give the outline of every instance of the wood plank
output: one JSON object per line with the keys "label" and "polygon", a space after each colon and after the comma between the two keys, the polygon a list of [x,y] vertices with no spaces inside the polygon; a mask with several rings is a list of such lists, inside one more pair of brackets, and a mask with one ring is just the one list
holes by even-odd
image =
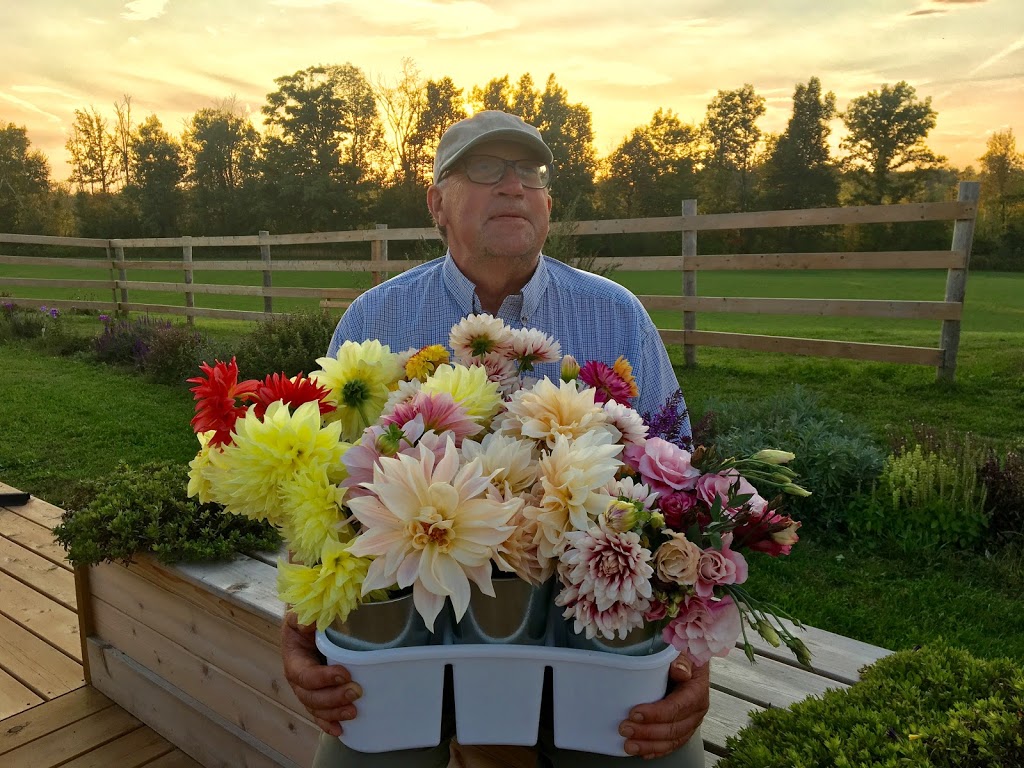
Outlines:
{"label": "wood plank", "polygon": [[[117,280],[115,286],[119,289],[162,291],[181,293],[224,295],[240,295],[260,297],[323,298],[355,298],[364,292],[357,289],[296,287],[273,287],[238,285],[228,285],[201,283],[138,281],[129,280],[124,281]],[[276,262],[273,269],[277,269]]]}
{"label": "wood plank", "polygon": [[686,332],[677,330],[658,329],[665,344],[687,344],[768,352],[783,354],[846,358],[858,360],[935,366],[939,364],[943,355],[942,349],[800,338],[719,332],[699,331]]}
{"label": "wood plank", "polygon": [[28,549],[0,536],[0,570],[39,591],[44,593],[71,610],[76,609],[74,578],[72,573]]}
{"label": "wood plank", "polygon": [[276,618],[254,614],[247,607],[238,604],[236,600],[228,600],[223,594],[212,592],[201,583],[197,584],[181,575],[177,569],[161,565],[151,558],[141,558],[130,566],[131,571],[148,579],[159,587],[191,602],[212,614],[232,622],[272,645],[279,646],[283,614]]}
{"label": "wood plank", "polygon": [[84,686],[26,711],[0,721],[0,755],[48,734],[61,727],[75,722],[104,709],[113,706],[113,702],[99,691],[91,686]]}
{"label": "wood plank", "polygon": [[[233,677],[304,718],[308,718],[307,712],[295,697],[283,674],[279,643],[269,643],[234,623],[214,615],[120,566],[106,566],[93,569],[90,577],[93,595],[98,599],[94,603],[98,635],[116,647],[126,650],[115,636],[105,634],[108,629],[124,632],[123,622],[112,628],[106,623],[111,607],[187,650],[201,659],[217,666]],[[143,659],[130,652],[138,661]]]}
{"label": "wood plank", "polygon": [[19,513],[20,507],[0,509],[0,535],[32,551],[65,570],[72,571],[72,566],[66,559],[66,551],[56,540],[50,527],[42,525]]}
{"label": "wood plank", "polygon": [[596,257],[593,261],[594,268],[604,268],[613,270],[634,271],[667,271],[678,272],[683,270],[683,256],[676,255],[674,256],[653,256],[641,257],[635,256],[613,257]]}
{"label": "wood plank", "polygon": [[[52,529],[61,522],[64,510],[35,496],[31,496],[27,504],[19,506],[7,508],[19,515],[48,529]],[[4,492],[12,492],[18,489],[0,482],[0,489]]]}
{"label": "wood plank", "polygon": [[942,269],[963,267],[966,263],[966,254],[962,251],[941,250],[937,251],[844,252],[727,254],[693,256],[687,259],[683,269],[689,271],[781,270],[850,270],[865,269],[880,270],[903,269]]}
{"label": "wood plank", "polygon": [[179,749],[174,750],[146,764],[146,768],[204,768],[198,763]]}
{"label": "wood plank", "polygon": [[959,319],[962,315],[963,303],[936,301],[818,299],[723,297],[688,297],[640,296],[642,303],[649,309],[673,309],[682,311],[788,315],[895,318],[902,319],[928,319],[932,320]]}
{"label": "wood plank", "polygon": [[786,707],[809,696],[821,696],[826,690],[849,687],[845,684],[819,675],[800,667],[795,667],[764,656],[757,656],[757,663],[751,664],[741,650],[737,649],[724,658],[717,658],[713,661],[711,684],[718,690],[738,697],[762,707]]}
{"label": "wood plank", "polygon": [[701,726],[701,733],[706,750],[724,756],[726,752],[726,738],[735,734],[742,728],[749,724],[749,713],[763,709],[745,700],[719,690],[712,688],[710,692],[710,708]]}
{"label": "wood plank", "polygon": [[23,745],[4,755],[4,768],[45,768],[60,765],[112,740],[142,727],[138,719],[119,707],[111,706],[89,715],[77,721],[52,731],[45,736]]}
{"label": "wood plank", "polygon": [[277,579],[276,568],[244,555],[236,555],[232,560],[215,563],[182,563],[173,567],[176,573],[185,579],[223,599],[233,603],[244,610],[263,618],[272,625],[280,626],[285,612],[285,604],[278,599],[276,585]]}
{"label": "wood plank", "polygon": [[61,246],[72,246],[96,248],[106,248],[108,241],[104,239],[72,237],[63,237],[17,234],[6,234],[0,234],[0,242],[18,244],[31,244]]}
{"label": "wood plank", "polygon": [[109,768],[114,765],[118,768],[137,768],[150,764],[154,760],[174,750],[174,746],[160,735],[148,727],[140,727],[66,763],[61,764],[61,768]]}
{"label": "wood plank", "polygon": [[81,665],[6,617],[0,614],[0,667],[42,698],[51,699],[82,686],[84,679]]}
{"label": "wood plank", "polygon": [[[0,669],[0,721],[22,712],[44,701],[40,696],[25,686],[18,680]],[[4,724],[0,722],[0,755],[3,751],[3,740]]]}
{"label": "wood plank", "polygon": [[[208,768],[299,768],[298,764],[272,752],[204,705],[175,688],[116,649],[91,637],[88,642],[91,666],[94,671],[94,684],[123,708],[132,712],[157,732]],[[311,764],[316,742],[310,745],[309,760],[303,761],[302,766]]]}
{"label": "wood plank", "polygon": [[0,572],[0,614],[8,618],[80,664],[81,660],[81,646],[78,630],[78,618],[76,613],[52,600],[47,596]]}
{"label": "wood plank", "polygon": [[[98,599],[94,604],[94,618],[98,636],[179,690],[217,713],[242,731],[247,732],[273,750],[300,764],[310,756],[308,744],[316,741],[319,729],[309,720],[265,697],[218,666],[221,658],[242,654],[233,647],[222,648],[215,657],[217,661],[200,659],[190,648],[183,647]],[[266,670],[264,677],[269,678],[280,666],[280,655],[270,654],[271,668]]]}
{"label": "wood plank", "polygon": [[284,317],[289,313],[273,313],[269,315],[261,311],[245,311],[225,309],[205,308],[139,303],[124,303],[118,305],[121,310],[129,312],[145,312],[153,314],[231,319],[246,321],[257,321],[272,317]]}
{"label": "wood plank", "polygon": [[[784,625],[804,642],[812,654],[812,669],[816,673],[845,684],[852,684],[861,678],[859,672],[861,668],[891,654],[893,651],[813,627],[797,628],[789,621],[783,620]],[[795,667],[799,664],[785,646],[776,649],[754,633],[748,633],[748,638],[758,654]]]}
{"label": "wood plank", "polygon": [[109,290],[111,286],[111,280],[81,279],[30,278],[23,278],[0,276],[0,285],[8,285],[14,287],[23,287],[82,288],[86,289]]}

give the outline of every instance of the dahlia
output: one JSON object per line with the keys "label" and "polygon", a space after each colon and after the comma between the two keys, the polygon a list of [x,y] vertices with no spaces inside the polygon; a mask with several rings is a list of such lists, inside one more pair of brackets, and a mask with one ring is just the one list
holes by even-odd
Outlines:
{"label": "dahlia", "polygon": [[496,384],[488,379],[486,370],[481,366],[440,365],[435,372],[421,387],[421,393],[446,393],[459,405],[463,408],[469,417],[478,423],[485,424],[497,413],[501,406],[501,398]]}
{"label": "dahlia", "polygon": [[388,347],[375,340],[358,343],[348,340],[339,348],[336,358],[324,357],[316,360],[322,369],[309,374],[311,379],[330,390],[327,400],[338,409],[326,415],[326,421],[340,422],[342,426],[342,440],[355,441],[364,429],[377,421],[388,399],[388,395],[403,373],[398,361],[398,356],[392,353]]}
{"label": "dahlia", "polygon": [[578,379],[592,388],[595,393],[595,402],[602,403],[611,400],[627,406],[631,390],[628,383],[614,370],[605,363],[598,361],[590,361],[582,365]]}
{"label": "dahlia", "polygon": [[466,317],[452,328],[449,339],[449,346],[454,352],[457,358],[467,362],[474,358],[481,358],[489,354],[497,352],[503,353],[507,350],[510,339],[510,330],[501,319],[485,314],[474,314]]}
{"label": "dahlia", "polygon": [[538,329],[532,328],[512,329],[507,356],[517,363],[518,372],[532,371],[539,364],[559,361],[561,357],[561,348],[559,342]]}
{"label": "dahlia", "polygon": [[496,431],[516,437],[523,437],[536,440],[552,449],[558,437],[577,438],[595,431],[601,431],[615,437],[603,427],[607,422],[605,411],[594,402],[594,389],[577,390],[576,382],[560,382],[556,385],[548,379],[539,380],[531,389],[523,389],[515,393],[507,404],[506,410]]}
{"label": "dahlia", "polygon": [[361,601],[361,592],[368,569],[371,564],[369,560],[355,555],[352,550],[352,542],[341,542],[330,538],[325,541],[320,557],[321,565],[311,567],[278,560],[278,591],[280,599],[294,608],[300,624],[314,624],[322,631],[332,624],[336,619],[344,622],[351,611],[357,608]]}

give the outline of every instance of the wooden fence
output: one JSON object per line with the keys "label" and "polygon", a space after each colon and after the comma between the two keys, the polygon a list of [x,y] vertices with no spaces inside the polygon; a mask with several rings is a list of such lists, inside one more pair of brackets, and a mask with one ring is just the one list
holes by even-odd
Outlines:
{"label": "wooden fence", "polygon": [[[681,232],[682,248],[680,255],[597,259],[594,266],[616,266],[635,271],[675,271],[681,273],[682,296],[640,295],[647,310],[674,310],[682,313],[682,330],[660,330],[665,344],[683,344],[686,365],[695,365],[697,346],[719,347],[934,366],[940,379],[952,380],[955,374],[965,291],[979,192],[977,182],[960,182],[957,201],[891,205],[722,214],[698,214],[696,200],[683,201],[681,216],[590,221],[561,225],[564,234],[575,236]],[[371,230],[275,235],[264,231],[255,236],[113,239],[62,238],[0,234],[0,243],[102,249],[103,257],[93,258],[0,255],[0,265],[60,266],[109,270],[108,280],[0,277],[0,290],[34,287],[102,289],[111,291],[111,301],[43,300],[51,307],[93,309],[115,313],[148,312],[182,316],[258,320],[274,314],[273,301],[276,297],[315,298],[327,307],[344,307],[363,291],[354,288],[274,287],[273,274],[287,271],[370,273],[373,282],[423,263],[415,260],[388,260],[388,242],[434,240],[439,235],[429,228],[390,229],[384,224]],[[946,294],[942,301],[811,299],[698,296],[697,272],[713,270],[878,270],[946,269]],[[950,250],[806,253],[697,254],[697,232],[785,227],[903,223],[928,221],[954,221]],[[941,320],[939,347],[931,348],[697,330],[697,314],[713,312]],[[271,260],[272,247],[367,242],[371,249],[368,259]],[[263,312],[196,307],[195,297],[202,294],[263,296]],[[195,284],[194,272],[201,270],[262,272],[262,286]],[[259,249],[260,259],[193,260],[194,248],[239,247]],[[184,306],[130,302],[130,290],[183,293]],[[180,247],[181,259],[163,260],[128,258],[125,251]],[[181,282],[129,279],[128,273],[177,272],[185,277]],[[39,306],[39,298],[11,297],[3,300],[22,306]]]}

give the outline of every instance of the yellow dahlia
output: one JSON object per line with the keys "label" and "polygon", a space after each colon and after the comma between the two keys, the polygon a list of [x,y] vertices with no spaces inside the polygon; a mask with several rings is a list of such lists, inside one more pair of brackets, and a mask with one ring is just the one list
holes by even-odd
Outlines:
{"label": "yellow dahlia", "polygon": [[501,405],[501,399],[497,383],[489,380],[487,370],[480,366],[446,365],[439,365],[433,375],[422,384],[421,391],[428,393],[449,393],[454,401],[463,408],[474,421],[485,424],[497,413]]}
{"label": "yellow dahlia", "polygon": [[370,564],[370,560],[354,555],[351,550],[351,542],[339,542],[330,538],[325,541],[321,556],[321,565],[311,567],[278,561],[278,593],[281,600],[294,608],[300,624],[314,624],[323,631],[337,619],[343,622],[360,603],[362,586]]}
{"label": "yellow dahlia", "polygon": [[212,438],[217,434],[215,429],[196,434],[200,444],[200,449],[194,458],[189,464],[190,469],[188,475],[189,479],[187,493],[189,497],[195,496],[200,503],[208,503],[216,500],[213,495],[213,488],[210,476],[214,471],[210,459],[211,450],[220,453],[220,448],[211,444]]}
{"label": "yellow dahlia", "polygon": [[623,356],[619,356],[612,367],[612,370],[620,376],[625,384],[629,387],[629,398],[636,398],[639,394],[639,390],[634,377],[631,363]]}
{"label": "yellow dahlia", "polygon": [[436,369],[438,365],[449,363],[450,358],[448,351],[441,345],[436,344],[423,347],[414,354],[406,363],[404,368],[407,378],[425,381]]}
{"label": "yellow dahlia", "polygon": [[281,494],[282,485],[301,472],[319,470],[325,471],[329,483],[338,483],[345,475],[342,457],[352,445],[339,441],[340,425],[336,423],[322,428],[318,402],[304,403],[291,413],[287,405],[279,401],[269,405],[262,421],[256,417],[252,406],[244,418],[236,422],[234,443],[221,453],[210,453],[210,459],[217,471],[212,477],[214,498],[225,506],[227,511],[257,519],[266,518],[276,525],[284,525],[286,507]]}
{"label": "yellow dahlia", "polygon": [[383,410],[389,394],[404,373],[398,355],[391,353],[390,348],[375,340],[361,342],[345,341],[338,351],[336,358],[324,357],[316,361],[322,368],[309,374],[311,379],[330,390],[327,402],[336,406],[336,410],[324,416],[328,422],[339,422],[342,426],[342,440],[357,441],[365,428],[375,423]]}
{"label": "yellow dahlia", "polygon": [[341,505],[346,490],[329,481],[327,473],[322,467],[316,467],[299,473],[281,483],[280,494],[285,520],[283,532],[290,548],[302,563],[311,564],[318,560],[327,538],[344,541],[351,539],[354,532],[345,523],[345,517]]}

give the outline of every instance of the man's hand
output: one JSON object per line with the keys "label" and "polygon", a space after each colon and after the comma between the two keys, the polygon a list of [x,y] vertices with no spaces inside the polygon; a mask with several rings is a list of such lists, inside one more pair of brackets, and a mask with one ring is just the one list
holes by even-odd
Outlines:
{"label": "man's hand", "polygon": [[356,708],[351,704],[362,695],[362,688],[353,681],[346,668],[337,665],[324,666],[315,644],[315,625],[300,625],[294,612],[288,612],[282,627],[281,650],[285,675],[296,696],[323,731],[335,737],[341,736],[342,730],[340,722],[356,718]]}
{"label": "man's hand", "polygon": [[684,745],[697,730],[709,708],[709,664],[694,669],[685,654],[680,654],[670,669],[670,682],[675,685],[665,698],[653,703],[635,706],[630,712],[629,719],[620,724],[619,731],[626,738],[625,751],[629,754],[650,759],[668,754]]}

